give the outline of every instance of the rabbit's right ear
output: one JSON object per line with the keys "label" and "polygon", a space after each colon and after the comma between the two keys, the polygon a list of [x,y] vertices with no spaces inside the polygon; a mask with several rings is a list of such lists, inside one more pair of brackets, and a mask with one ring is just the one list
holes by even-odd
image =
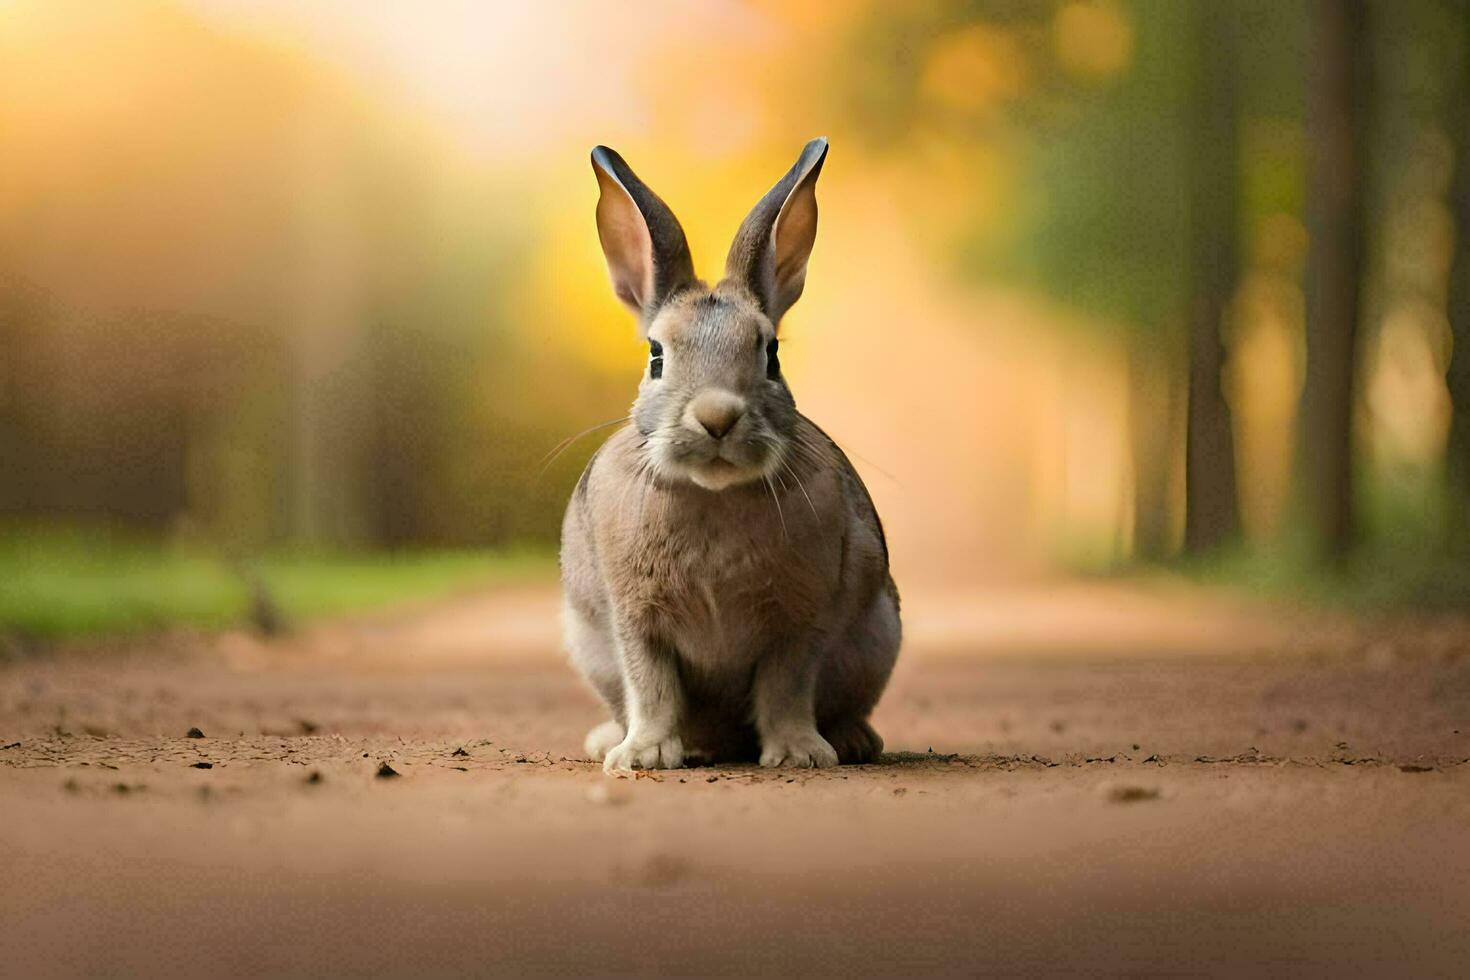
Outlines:
{"label": "rabbit's right ear", "polygon": [[596,213],[599,236],[617,297],[640,315],[640,326],[646,326],[664,301],[677,290],[694,281],[692,259],[682,227],[667,205],[635,175],[623,158],[607,146],[595,146],[590,157],[601,191]]}
{"label": "rabbit's right ear", "polygon": [[807,265],[815,240],[817,225],[815,187],[828,151],[828,140],[818,137],[807,143],[797,161],[787,173],[754,207],[740,227],[727,257],[726,276],[746,285],[753,294],[770,320],[775,324],[803,292]]}

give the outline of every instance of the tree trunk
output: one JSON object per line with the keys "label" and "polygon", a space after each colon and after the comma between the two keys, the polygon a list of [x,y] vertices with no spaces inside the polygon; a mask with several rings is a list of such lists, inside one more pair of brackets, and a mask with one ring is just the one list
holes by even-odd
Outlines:
{"label": "tree trunk", "polygon": [[1197,62],[1191,138],[1192,168],[1191,237],[1190,377],[1187,422],[1185,549],[1190,555],[1211,552],[1235,538],[1238,528],[1235,464],[1231,418],[1222,388],[1222,370],[1225,358],[1222,329],[1237,277],[1236,216],[1235,13],[1227,4],[1207,3],[1198,5],[1195,24]]}
{"label": "tree trunk", "polygon": [[292,348],[291,431],[286,434],[287,529],[291,542],[312,547],[357,547],[369,542],[370,523],[364,486],[364,409],[369,397],[361,356],[364,303],[357,206],[351,181],[342,173],[345,134],[315,93],[301,107],[298,153],[298,275],[286,286],[288,334]]}
{"label": "tree trunk", "polygon": [[39,349],[44,317],[43,307],[34,291],[0,275],[0,368],[0,515],[35,510],[40,466],[50,458],[39,423],[43,405]]}
{"label": "tree trunk", "polygon": [[1360,287],[1364,265],[1363,248],[1365,148],[1363,114],[1367,92],[1367,56],[1365,50],[1365,4],[1356,0],[1316,0],[1313,12],[1313,46],[1310,57],[1307,125],[1311,152],[1307,206],[1310,241],[1306,272],[1306,367],[1298,451],[1301,515],[1318,558],[1340,564],[1354,544],[1355,512],[1353,442]]}
{"label": "tree trunk", "polygon": [[[1448,314],[1453,340],[1452,356],[1448,368],[1447,383],[1453,407],[1447,451],[1450,526],[1448,536],[1452,545],[1458,547],[1470,546],[1470,58],[1464,58],[1450,125],[1455,147],[1455,180],[1452,205],[1456,223],[1456,244],[1448,293]],[[1458,6],[1462,21],[1462,51],[1470,50],[1470,0],[1463,0]]]}
{"label": "tree trunk", "polygon": [[1130,357],[1129,411],[1130,445],[1134,480],[1132,557],[1141,562],[1157,562],[1169,559],[1177,548],[1175,530],[1176,504],[1174,496],[1180,441],[1179,408],[1183,398],[1182,362],[1176,337],[1161,337],[1159,332],[1139,331],[1132,342]]}

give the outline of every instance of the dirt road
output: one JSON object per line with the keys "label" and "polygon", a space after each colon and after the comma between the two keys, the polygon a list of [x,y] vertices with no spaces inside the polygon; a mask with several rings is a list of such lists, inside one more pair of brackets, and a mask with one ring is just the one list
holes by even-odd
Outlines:
{"label": "dirt road", "polygon": [[577,756],[598,709],[554,653],[554,594],[544,588],[476,597],[391,618],[332,625],[271,646],[243,637],[166,640],[10,662],[0,675],[0,976],[523,972],[944,973],[1452,974],[1470,962],[1470,633],[1463,622],[1424,620],[1372,628],[1279,615],[1185,595],[1095,586],[1039,590],[924,592],[909,599],[910,645],[875,721],[891,750],[883,765],[818,772],[698,769],[611,780]]}

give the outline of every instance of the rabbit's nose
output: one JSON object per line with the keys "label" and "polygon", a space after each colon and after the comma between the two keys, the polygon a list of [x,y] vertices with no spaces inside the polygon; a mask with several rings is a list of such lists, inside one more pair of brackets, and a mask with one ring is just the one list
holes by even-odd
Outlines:
{"label": "rabbit's nose", "polygon": [[688,406],[694,419],[714,439],[723,438],[734,426],[745,412],[745,402],[740,397],[729,392],[717,390],[708,390],[698,393]]}

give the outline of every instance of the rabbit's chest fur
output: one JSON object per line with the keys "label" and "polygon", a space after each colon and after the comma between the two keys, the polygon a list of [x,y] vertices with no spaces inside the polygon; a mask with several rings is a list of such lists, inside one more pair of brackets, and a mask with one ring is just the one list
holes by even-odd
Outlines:
{"label": "rabbit's chest fur", "polygon": [[811,502],[799,495],[776,500],[763,484],[715,493],[691,487],[645,487],[640,500],[615,509],[596,497],[590,500],[600,567],[609,598],[657,635],[665,637],[685,661],[706,671],[747,670],[753,661],[785,644],[810,643],[830,622],[841,587],[844,543],[840,512],[825,512],[820,504],[834,490],[818,477],[809,487]]}
{"label": "rabbit's chest fur", "polygon": [[[708,667],[741,667],[782,643],[797,642],[823,619],[838,584],[837,554],[805,521],[789,518],[784,532],[779,520],[761,514],[757,501],[720,501],[721,506],[696,509],[688,526],[640,540],[633,547],[635,580],[623,584],[636,608],[642,607],[669,634],[684,659]],[[765,508],[775,508],[768,495]]]}

